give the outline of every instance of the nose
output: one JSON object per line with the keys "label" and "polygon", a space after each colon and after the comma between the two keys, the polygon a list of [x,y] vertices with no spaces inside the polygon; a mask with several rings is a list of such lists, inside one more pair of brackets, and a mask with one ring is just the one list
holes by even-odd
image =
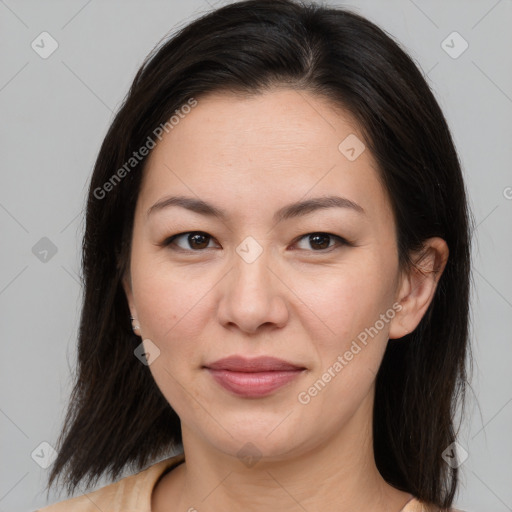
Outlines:
{"label": "nose", "polygon": [[237,328],[247,334],[253,334],[263,330],[270,330],[283,327],[288,320],[289,313],[287,305],[286,294],[288,290],[285,284],[286,279],[275,270],[271,269],[272,263],[264,252],[254,261],[247,260],[235,253],[233,257],[233,268],[222,281],[221,296],[218,307],[218,318],[222,325],[229,329]]}

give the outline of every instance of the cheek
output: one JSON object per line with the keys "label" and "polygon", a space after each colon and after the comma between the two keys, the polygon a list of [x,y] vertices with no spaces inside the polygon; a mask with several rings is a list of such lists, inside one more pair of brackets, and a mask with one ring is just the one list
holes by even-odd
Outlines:
{"label": "cheek", "polygon": [[[301,404],[307,403],[308,422],[317,416],[325,415],[325,410],[332,411],[324,420],[323,428],[335,428],[342,419],[352,415],[370,390],[381,362],[387,344],[389,324],[395,313],[392,308],[394,275],[392,265],[386,267],[378,258],[368,257],[352,263],[349,270],[333,272],[317,281],[320,286],[315,288],[315,293],[310,292],[305,301],[322,320],[321,327],[317,327],[317,335],[310,329],[313,350],[317,353],[315,369],[298,397]],[[301,291],[306,297],[306,288]]]}
{"label": "cheek", "polygon": [[175,359],[181,359],[186,357],[186,351],[193,351],[193,344],[185,341],[197,339],[204,327],[199,319],[206,314],[205,309],[207,302],[207,292],[210,287],[206,275],[200,281],[191,279],[188,274],[154,260],[145,264],[141,260],[138,265],[133,265],[132,279],[134,295],[139,322],[142,328],[143,337],[150,339],[156,343],[162,352],[172,352]]}
{"label": "cheek", "polygon": [[149,338],[160,349],[160,355],[150,364],[149,369],[157,385],[171,406],[183,420],[201,414],[201,410],[194,407],[203,401],[201,391],[190,385],[190,368],[200,367],[202,354],[199,346],[204,335],[204,325],[201,319],[207,317],[205,290],[197,286],[190,284],[190,280],[180,279],[180,273],[175,271],[171,275],[161,268],[162,271],[142,272],[137,276],[132,277],[138,315],[144,339]]}
{"label": "cheek", "polygon": [[[294,290],[304,304],[305,318],[311,318],[310,331],[316,331],[314,339],[321,340],[324,347],[333,350],[339,350],[350,344],[359,334],[372,327],[391,306],[394,295],[393,285],[395,277],[392,266],[372,254],[365,257],[359,257],[341,267],[333,268],[318,274],[312,279],[296,276]],[[383,330],[379,322],[379,329],[387,333],[387,322]]]}

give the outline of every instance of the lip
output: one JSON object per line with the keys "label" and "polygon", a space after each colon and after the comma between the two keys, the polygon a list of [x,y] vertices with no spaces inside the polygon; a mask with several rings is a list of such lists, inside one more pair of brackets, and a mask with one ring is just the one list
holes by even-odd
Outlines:
{"label": "lip", "polygon": [[249,398],[257,398],[267,396],[297,378],[306,368],[277,358],[265,356],[250,359],[239,356],[231,356],[208,364],[204,366],[216,382],[229,391],[239,396]]}

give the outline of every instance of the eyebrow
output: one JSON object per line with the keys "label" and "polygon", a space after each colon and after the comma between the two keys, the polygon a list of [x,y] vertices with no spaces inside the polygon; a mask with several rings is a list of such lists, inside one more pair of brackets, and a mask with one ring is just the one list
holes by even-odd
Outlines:
{"label": "eyebrow", "polygon": [[[322,197],[313,198],[289,204],[281,208],[274,214],[273,221],[278,222],[306,215],[315,211],[336,207],[350,209],[360,214],[365,214],[365,210],[358,204],[346,198],[331,195]],[[215,206],[200,199],[184,196],[169,196],[161,199],[151,206],[146,213],[146,217],[170,207],[181,207],[205,216],[217,218],[224,221],[228,218],[227,212]]]}

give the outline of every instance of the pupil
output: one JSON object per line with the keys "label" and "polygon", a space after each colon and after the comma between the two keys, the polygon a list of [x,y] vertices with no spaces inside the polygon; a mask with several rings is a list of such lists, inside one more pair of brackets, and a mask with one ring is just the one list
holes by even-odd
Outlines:
{"label": "pupil", "polygon": [[[310,243],[318,247],[319,245],[322,246],[318,248],[324,249],[329,247],[329,235],[316,234],[314,235],[310,235]],[[324,243],[321,242],[323,238]],[[318,242],[319,238],[320,242]]]}
{"label": "pupil", "polygon": [[[208,243],[207,236],[204,235],[199,233],[189,235],[189,242],[191,246],[200,249],[207,247]],[[201,238],[203,242],[201,245]]]}

